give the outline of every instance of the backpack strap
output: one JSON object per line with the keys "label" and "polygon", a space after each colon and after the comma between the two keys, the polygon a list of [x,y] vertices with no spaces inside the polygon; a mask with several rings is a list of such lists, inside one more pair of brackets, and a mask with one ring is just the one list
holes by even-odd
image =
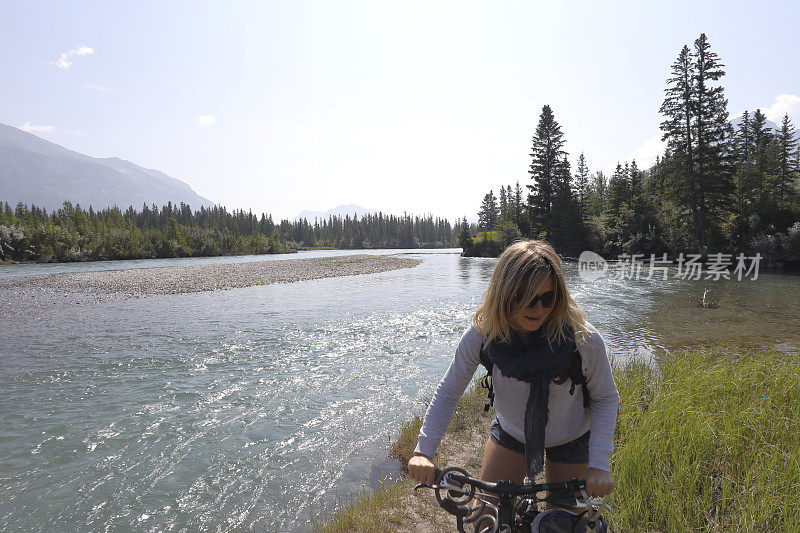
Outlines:
{"label": "backpack strap", "polygon": [[487,412],[493,404],[494,399],[494,395],[492,381],[492,376],[493,364],[486,352],[485,347],[485,343],[481,343],[479,358],[480,356],[480,363],[486,370],[487,374],[480,380],[480,386],[487,389],[487,401],[484,406],[484,412]]}
{"label": "backpack strap", "polygon": [[571,362],[569,370],[569,376],[572,382],[572,383],[569,393],[573,396],[576,384],[582,386],[584,408],[588,408],[591,401],[591,397],[587,385],[588,381],[583,372],[581,355],[576,348],[571,355]]}

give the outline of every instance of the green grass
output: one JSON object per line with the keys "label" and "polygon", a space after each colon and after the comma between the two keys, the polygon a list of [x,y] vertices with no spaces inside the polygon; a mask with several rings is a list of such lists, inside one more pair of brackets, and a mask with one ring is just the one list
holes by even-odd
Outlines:
{"label": "green grass", "polygon": [[395,505],[403,495],[412,490],[414,485],[410,478],[406,477],[395,483],[384,483],[377,489],[371,492],[365,493],[346,502],[341,502],[331,518],[323,524],[313,524],[313,530],[325,533],[358,531],[359,532],[384,532],[393,529],[387,524],[400,522],[403,518],[402,509]]}
{"label": "green grass", "polygon": [[399,434],[398,438],[390,443],[389,455],[398,459],[404,471],[407,471],[407,464],[412,455],[417,443],[417,439],[422,423],[422,417],[415,415],[411,420],[403,424]]}
{"label": "green grass", "polygon": [[617,487],[611,498],[615,528],[620,531],[795,531],[800,523],[800,354],[784,354],[769,350],[738,350],[727,348],[699,348],[678,353],[655,366],[635,362],[614,369],[621,399],[612,467]]}

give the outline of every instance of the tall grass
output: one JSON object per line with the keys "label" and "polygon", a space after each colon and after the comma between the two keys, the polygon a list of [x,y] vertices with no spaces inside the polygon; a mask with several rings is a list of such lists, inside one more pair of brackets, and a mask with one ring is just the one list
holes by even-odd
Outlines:
{"label": "tall grass", "polygon": [[770,350],[737,350],[722,348],[698,348],[671,356],[654,366],[637,362],[617,367],[615,372],[621,400],[612,467],[617,487],[611,500],[615,529],[625,531],[797,531],[800,526],[800,354],[785,354]]}
{"label": "tall grass", "polygon": [[326,533],[341,532],[355,532],[376,533],[394,530],[404,519],[404,512],[397,504],[405,494],[412,490],[414,485],[410,478],[406,477],[395,483],[384,482],[376,489],[370,492],[363,492],[360,496],[354,497],[348,501],[339,502],[333,515],[325,523],[315,523],[311,526],[313,531]]}

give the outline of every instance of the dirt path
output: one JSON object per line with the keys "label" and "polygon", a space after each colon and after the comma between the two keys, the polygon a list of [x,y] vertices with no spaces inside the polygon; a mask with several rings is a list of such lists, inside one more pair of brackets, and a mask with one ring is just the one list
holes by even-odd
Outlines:
{"label": "dirt path", "polygon": [[[439,506],[432,490],[414,491],[411,483],[391,514],[399,514],[402,518],[389,520],[387,531],[395,531],[401,533],[413,533],[436,532],[448,533],[455,531],[456,519]],[[472,419],[469,426],[457,431],[447,433],[437,451],[436,463],[438,467],[458,466],[467,470],[472,475],[479,476],[489,427],[494,415],[493,409],[488,413],[482,413]]]}

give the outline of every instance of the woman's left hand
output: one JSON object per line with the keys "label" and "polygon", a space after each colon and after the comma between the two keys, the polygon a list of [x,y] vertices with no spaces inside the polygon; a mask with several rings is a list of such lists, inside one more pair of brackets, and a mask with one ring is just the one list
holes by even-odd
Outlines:
{"label": "woman's left hand", "polygon": [[586,483],[586,491],[589,497],[594,498],[599,498],[611,493],[615,487],[613,476],[610,472],[603,470],[592,468],[588,468],[584,476]]}

